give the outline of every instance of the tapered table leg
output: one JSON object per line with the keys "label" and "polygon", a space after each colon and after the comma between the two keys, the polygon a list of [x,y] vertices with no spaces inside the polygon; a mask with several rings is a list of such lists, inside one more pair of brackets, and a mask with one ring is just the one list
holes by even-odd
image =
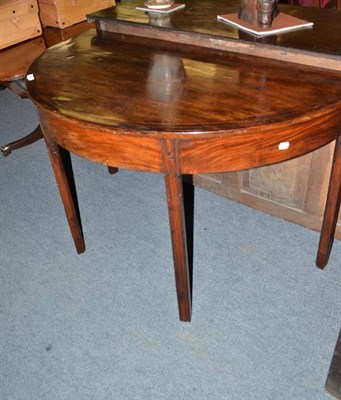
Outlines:
{"label": "tapered table leg", "polygon": [[333,242],[340,207],[341,197],[341,136],[339,136],[336,142],[335,150],[332,165],[331,173],[324,214],[316,262],[317,267],[322,269],[327,265]]}
{"label": "tapered table leg", "polygon": [[1,148],[1,152],[2,152],[4,156],[8,156],[13,150],[18,149],[31,144],[43,138],[43,137],[40,125],[38,125],[34,131],[24,137],[20,139],[2,146]]}
{"label": "tapered table leg", "polygon": [[78,253],[81,253],[85,251],[85,246],[81,223],[77,197],[76,190],[72,168],[71,160],[69,152],[59,146],[55,143],[50,142],[46,140],[47,147],[49,156],[64,208],[73,239]]}
{"label": "tapered table leg", "polygon": [[165,180],[169,217],[172,245],[174,266],[180,321],[191,321],[191,294],[190,275],[188,257],[186,231],[185,210],[184,205],[182,176],[177,174],[173,174],[165,173]]}

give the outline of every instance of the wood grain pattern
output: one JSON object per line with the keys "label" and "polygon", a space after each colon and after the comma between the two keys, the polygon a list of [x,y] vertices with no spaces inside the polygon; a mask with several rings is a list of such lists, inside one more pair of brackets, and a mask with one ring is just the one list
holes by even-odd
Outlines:
{"label": "wood grain pattern", "polygon": [[162,156],[160,152],[160,142],[154,138],[148,137],[142,141],[141,138],[129,134],[127,129],[124,141],[118,130],[116,135],[114,129],[106,129],[100,125],[88,124],[69,118],[62,117],[57,113],[39,109],[40,119],[42,128],[47,131],[50,139],[61,146],[80,156],[111,167],[115,166],[151,172],[158,172],[162,171]]}
{"label": "wood grain pattern", "polygon": [[[189,46],[184,46],[155,40],[149,45],[139,40],[139,46],[118,34],[109,41],[100,41],[91,30],[72,39],[66,44],[57,45],[33,63],[29,72],[35,74],[35,79],[27,83],[33,100],[48,109],[70,118],[111,128],[115,130],[136,131],[135,135],[154,137],[160,137],[166,132],[176,138],[199,140],[208,135],[219,139],[221,133],[240,138],[250,133],[257,137],[257,130],[271,137],[272,127],[279,132],[286,126],[291,128],[291,136],[300,135],[300,126],[306,130],[325,127],[321,135],[327,135],[339,123],[340,97],[340,72],[326,71],[253,57],[251,64],[249,57]],[[171,71],[167,70],[171,58],[177,66]],[[160,56],[168,56],[166,66]],[[62,82],[61,85],[50,85],[51,81]],[[79,79],[74,79],[74,70],[78,72]],[[318,138],[311,137],[315,145]],[[59,62],[59,69],[54,68]]]}

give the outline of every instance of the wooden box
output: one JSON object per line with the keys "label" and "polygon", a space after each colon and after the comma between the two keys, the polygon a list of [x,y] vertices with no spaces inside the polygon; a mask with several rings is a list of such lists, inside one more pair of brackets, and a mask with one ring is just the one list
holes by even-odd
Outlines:
{"label": "wooden box", "polygon": [[38,14],[39,10],[37,0],[2,0],[0,3],[0,49],[2,49],[21,42],[38,36],[42,34],[42,29]]}
{"label": "wooden box", "polygon": [[115,4],[115,0],[90,0],[92,1],[84,0],[38,0],[40,11],[40,18],[43,25],[60,28],[65,28],[82,21],[86,20],[86,14],[87,14],[103,9],[111,7]]}

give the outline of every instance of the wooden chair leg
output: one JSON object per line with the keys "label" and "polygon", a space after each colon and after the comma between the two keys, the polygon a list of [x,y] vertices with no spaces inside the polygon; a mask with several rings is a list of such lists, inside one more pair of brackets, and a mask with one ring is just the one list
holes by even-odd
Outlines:
{"label": "wooden chair leg", "polygon": [[20,139],[2,146],[1,148],[1,152],[2,152],[4,156],[8,156],[12,151],[26,146],[31,144],[43,138],[43,137],[40,125],[38,125],[36,129],[32,132],[24,137]]}
{"label": "wooden chair leg", "polygon": [[181,175],[165,173],[165,179],[170,226],[172,245],[174,266],[180,321],[191,321],[191,282],[188,256],[186,231],[185,210],[183,194],[183,184]]}
{"label": "wooden chair leg", "polygon": [[77,252],[81,253],[85,251],[85,246],[81,223],[76,190],[72,168],[71,160],[69,152],[59,146],[55,143],[45,140],[47,145],[48,152],[50,160],[55,177],[62,201],[69,226],[75,245]]}
{"label": "wooden chair leg", "polygon": [[332,247],[341,201],[341,136],[339,136],[336,142],[334,155],[332,165],[331,173],[324,214],[316,262],[317,267],[322,269],[327,265]]}

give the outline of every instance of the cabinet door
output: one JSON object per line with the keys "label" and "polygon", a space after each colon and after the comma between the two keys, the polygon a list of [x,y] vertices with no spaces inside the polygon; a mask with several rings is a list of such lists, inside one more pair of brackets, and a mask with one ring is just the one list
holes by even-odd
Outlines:
{"label": "cabinet door", "polygon": [[[328,145],[302,157],[278,164],[260,168],[228,173],[198,175],[194,177],[195,185],[214,192],[220,195],[267,213],[314,230],[320,231],[328,186],[332,159],[335,144],[334,142]],[[339,215],[335,238],[341,239],[341,215]]]}

